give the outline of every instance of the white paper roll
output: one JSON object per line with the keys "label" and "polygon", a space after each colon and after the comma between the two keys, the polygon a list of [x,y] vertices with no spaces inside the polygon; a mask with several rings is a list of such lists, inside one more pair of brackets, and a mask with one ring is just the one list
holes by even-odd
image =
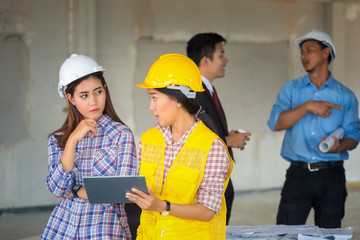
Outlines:
{"label": "white paper roll", "polygon": [[344,135],[344,130],[341,126],[334,131],[323,141],[319,144],[319,148],[321,152],[325,153],[333,146],[335,142],[334,143],[333,136],[335,136],[339,141]]}
{"label": "white paper roll", "polygon": [[235,131],[235,132],[240,133],[246,133],[247,131],[240,128]]}

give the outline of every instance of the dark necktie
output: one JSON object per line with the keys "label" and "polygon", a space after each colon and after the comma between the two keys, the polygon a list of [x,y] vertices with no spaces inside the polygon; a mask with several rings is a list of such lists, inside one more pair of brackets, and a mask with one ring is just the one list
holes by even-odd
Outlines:
{"label": "dark necktie", "polygon": [[224,127],[227,133],[228,130],[226,118],[224,113],[221,107],[220,101],[217,94],[216,90],[213,86],[213,98],[216,106],[219,113]]}

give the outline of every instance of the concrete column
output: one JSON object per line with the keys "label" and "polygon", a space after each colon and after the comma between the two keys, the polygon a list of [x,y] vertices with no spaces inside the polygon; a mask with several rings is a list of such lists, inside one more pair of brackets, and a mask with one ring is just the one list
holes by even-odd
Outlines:
{"label": "concrete column", "polygon": [[336,49],[336,57],[335,61],[331,64],[331,68],[335,78],[342,82],[342,83],[346,84],[346,73],[345,69],[346,59],[345,60],[346,54],[345,27],[345,7],[344,3],[336,2],[332,4],[332,19],[331,30],[330,34],[332,34],[332,38]]}
{"label": "concrete column", "polygon": [[69,0],[69,7],[68,12],[69,16],[68,37],[69,44],[68,48],[69,50],[69,54],[74,53],[79,53],[91,56],[91,57],[96,58],[96,19],[95,0]]}

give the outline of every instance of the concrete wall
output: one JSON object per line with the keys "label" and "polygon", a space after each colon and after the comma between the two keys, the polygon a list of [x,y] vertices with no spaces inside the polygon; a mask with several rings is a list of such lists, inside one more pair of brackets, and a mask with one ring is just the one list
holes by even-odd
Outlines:
{"label": "concrete wall", "polygon": [[[358,83],[360,55],[360,3],[356,1],[312,1],[230,0],[226,1],[204,0],[195,1],[157,0],[70,0],[66,1],[46,0],[2,0],[0,4],[0,66],[1,76],[0,101],[1,117],[0,124],[0,209],[47,205],[58,202],[45,187],[45,178],[47,171],[47,135],[61,125],[65,118],[66,102],[59,98],[57,91],[58,71],[63,61],[73,52],[90,55],[107,69],[106,77],[115,107],[120,116],[134,132],[137,142],[142,132],[151,127],[155,122],[148,108],[149,100],[144,90],[136,87],[135,83],[143,81],[150,66],[161,54],[172,52],[185,54],[186,41],[197,32],[212,31],[222,34],[228,41],[225,50],[229,61],[224,78],[215,80],[215,84],[227,114],[229,127],[233,129],[242,128],[252,132],[253,136],[244,151],[235,150],[236,166],[232,174],[235,190],[245,190],[281,187],[288,164],[279,156],[283,133],[272,133],[265,124],[279,89],[286,81],[305,74],[299,60],[299,51],[292,45],[295,39],[313,28],[323,29],[333,35],[338,55],[332,67],[334,76],[344,83],[360,97],[360,87]],[[346,165],[348,181],[360,181],[359,163],[360,149],[351,152],[350,159]]]}

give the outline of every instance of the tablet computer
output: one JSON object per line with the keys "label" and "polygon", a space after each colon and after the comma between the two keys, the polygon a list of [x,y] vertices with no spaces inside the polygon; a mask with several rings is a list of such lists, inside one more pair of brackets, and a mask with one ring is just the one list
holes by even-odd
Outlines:
{"label": "tablet computer", "polygon": [[88,176],[83,178],[88,199],[91,204],[95,204],[110,203],[112,204],[133,203],[124,196],[128,192],[132,192],[130,188],[135,188],[144,192],[148,193],[146,184],[145,177],[141,175],[129,175],[127,176]]}

